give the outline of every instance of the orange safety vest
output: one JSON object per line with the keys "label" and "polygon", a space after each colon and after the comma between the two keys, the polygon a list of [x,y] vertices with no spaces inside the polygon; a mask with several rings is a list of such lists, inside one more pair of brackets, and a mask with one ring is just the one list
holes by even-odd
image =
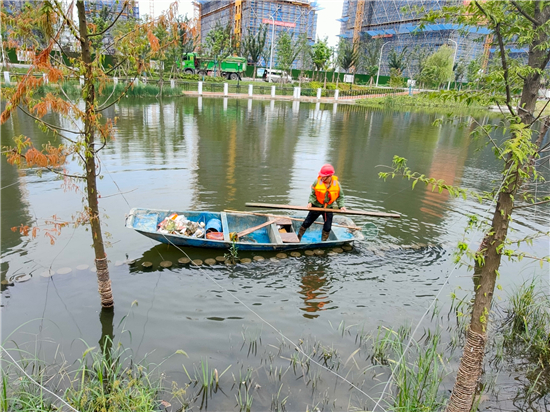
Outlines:
{"label": "orange safety vest", "polygon": [[[332,181],[328,189],[325,185],[319,177],[317,183],[314,188],[315,194],[317,201],[325,207],[332,204],[339,196],[340,192],[340,187],[338,182],[338,178],[336,176],[332,176]],[[329,202],[325,204],[325,198],[328,190],[329,196]]]}

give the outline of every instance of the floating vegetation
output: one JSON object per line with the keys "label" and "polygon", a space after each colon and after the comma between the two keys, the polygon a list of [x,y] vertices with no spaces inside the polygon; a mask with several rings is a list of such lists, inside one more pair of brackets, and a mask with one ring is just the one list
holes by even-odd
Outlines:
{"label": "floating vegetation", "polygon": [[325,251],[321,249],[317,249],[313,251],[315,255],[320,256],[324,255],[325,253]]}
{"label": "floating vegetation", "polygon": [[174,264],[170,261],[161,261],[160,264],[161,267],[165,268],[169,268]]}
{"label": "floating vegetation", "polygon": [[212,266],[216,264],[217,262],[216,260],[212,258],[209,258],[204,261],[204,263],[207,265]]}
{"label": "floating vegetation", "polygon": [[187,257],[183,257],[178,259],[178,263],[183,264],[187,264],[191,262],[191,259]]}
{"label": "floating vegetation", "polygon": [[216,261],[221,263],[225,262],[226,258],[225,256],[217,256],[215,259]]}
{"label": "floating vegetation", "polygon": [[82,264],[77,266],[76,265],[76,269],[81,271],[84,270],[88,269],[89,267],[90,266],[86,264]]}
{"label": "floating vegetation", "polygon": [[315,254],[313,250],[305,250],[304,253],[307,256],[313,256]]}
{"label": "floating vegetation", "polygon": [[57,270],[56,273],[62,275],[68,274],[72,272],[72,269],[69,267],[64,267]]}
{"label": "floating vegetation", "polygon": [[203,263],[203,261],[199,259],[196,259],[192,260],[193,265],[197,266],[201,266]]}
{"label": "floating vegetation", "polygon": [[278,259],[285,259],[289,256],[285,253],[280,252],[282,253],[277,253],[276,256]]}
{"label": "floating vegetation", "polygon": [[253,260],[258,261],[262,261],[266,259],[262,256],[255,256],[254,255]]}
{"label": "floating vegetation", "polygon": [[290,256],[295,257],[300,257],[301,255],[301,253],[296,251],[292,251],[291,253],[290,251]]}
{"label": "floating vegetation", "polygon": [[339,254],[333,251],[329,251],[328,253],[327,251],[327,256],[335,256]]}
{"label": "floating vegetation", "polygon": [[252,262],[253,261],[249,258],[241,258],[240,261],[241,264],[248,264]]}
{"label": "floating vegetation", "polygon": [[142,265],[142,267],[147,269],[152,267],[153,266],[152,262],[143,262]]}
{"label": "floating vegetation", "polygon": [[224,254],[225,259],[231,261],[228,263],[232,264],[236,264],[238,260],[238,246],[235,240],[232,240],[231,246],[229,247],[228,251],[229,253]]}
{"label": "floating vegetation", "polygon": [[335,247],[337,248],[333,248],[332,251],[336,253],[343,253],[344,249],[339,247]]}
{"label": "floating vegetation", "polygon": [[342,247],[343,251],[349,251],[353,250],[353,246],[349,245],[345,245],[343,246]]}

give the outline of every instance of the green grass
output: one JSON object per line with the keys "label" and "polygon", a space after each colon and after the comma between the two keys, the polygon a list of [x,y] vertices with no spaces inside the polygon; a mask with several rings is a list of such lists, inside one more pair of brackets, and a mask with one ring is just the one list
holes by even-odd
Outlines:
{"label": "green grass", "polygon": [[504,340],[503,344],[515,352],[530,358],[538,364],[545,367],[550,367],[550,296],[541,283],[535,280],[531,280],[522,284],[510,297],[509,306],[505,311],[507,315],[502,326],[502,333]]}
{"label": "green grass", "polygon": [[356,101],[357,105],[368,107],[398,109],[427,109],[448,110],[459,111],[464,113],[471,110],[487,110],[491,103],[487,100],[479,100],[469,103],[455,100],[449,97],[448,92],[443,91],[441,92],[429,92],[417,94],[412,96],[406,95],[389,96],[363,99]]}
{"label": "green grass", "polygon": [[[94,412],[98,411],[113,412],[147,412],[158,410],[162,398],[179,399],[183,406],[188,406],[181,396],[181,391],[178,387],[165,388],[163,380],[155,367],[134,362],[129,351],[119,347],[112,349],[112,342],[106,337],[103,348],[88,347],[76,363],[76,368],[71,368],[66,365],[47,365],[36,356],[20,349],[16,350],[20,359],[17,363],[3,360],[2,379],[2,389],[0,393],[1,411],[47,411],[70,410],[63,401],[81,412]],[[54,396],[44,388],[59,395],[62,400]]]}
{"label": "green grass", "polygon": [[440,390],[440,386],[443,380],[448,373],[446,370],[447,364],[443,357],[443,345],[441,341],[441,331],[437,328],[435,332],[425,332],[422,342],[413,340],[409,349],[405,354],[410,337],[410,329],[403,327],[396,331],[385,328],[373,339],[373,353],[383,363],[389,365],[392,371],[395,388],[392,393],[392,400],[388,410],[401,411],[432,411],[441,409],[445,401],[445,396]]}

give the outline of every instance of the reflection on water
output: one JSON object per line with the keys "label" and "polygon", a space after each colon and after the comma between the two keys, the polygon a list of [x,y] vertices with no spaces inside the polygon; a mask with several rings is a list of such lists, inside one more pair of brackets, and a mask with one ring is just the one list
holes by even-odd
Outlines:
{"label": "reflection on water", "polygon": [[[66,228],[53,247],[41,239],[27,240],[9,228],[58,215],[67,218],[82,207],[80,196],[64,192],[55,175],[45,172],[40,178],[34,170],[16,171],[2,157],[2,282],[20,274],[33,276],[28,282],[2,285],[2,332],[5,336],[25,323],[18,337],[33,334],[57,342],[70,360],[80,357],[80,349],[70,345],[79,339],[103,344],[113,335],[138,357],[150,352],[156,362],[182,348],[195,360],[215,355],[218,365],[242,364],[241,354],[231,350],[242,327],[270,323],[275,329],[296,340],[308,335],[330,342],[333,338],[331,324],[357,324],[369,332],[381,324],[396,326],[415,323],[444,286],[453,267],[452,252],[471,213],[486,213],[488,205],[454,199],[418,185],[413,192],[410,182],[398,179],[382,182],[378,177],[396,154],[407,158],[410,169],[479,191],[488,190],[502,169],[488,147],[468,137],[471,123],[459,128],[467,119],[435,126],[438,115],[367,110],[346,105],[270,101],[188,98],[160,101],[155,100],[125,101],[109,109],[108,116],[118,116],[116,138],[101,154],[103,180],[98,181],[105,229],[111,235],[108,255],[117,311],[98,315],[97,276],[87,267],[94,267],[89,234],[83,227]],[[245,202],[257,202],[306,205],[310,186],[322,163],[333,163],[344,189],[348,208],[401,213],[402,218],[393,220],[353,217],[356,225],[376,229],[351,251],[332,256],[306,256],[276,260],[275,253],[261,255],[265,260],[231,266],[219,263],[199,267],[178,263],[179,258],[214,259],[225,252],[194,249],[179,249],[158,243],[124,227],[124,217],[132,207],[185,210],[245,210]],[[518,239],[547,226],[549,207],[542,205],[534,209],[519,209],[512,224]],[[39,146],[53,140],[18,113],[0,129],[3,146],[15,135],[26,134]],[[502,285],[517,283],[517,277],[545,272],[537,266],[524,261],[517,265],[505,264],[501,272]],[[458,268],[439,297],[442,305],[456,288],[472,289],[467,268]],[[267,346],[280,337],[265,328],[262,340]],[[535,241],[532,253],[547,254],[547,242]],[[34,318],[50,320],[56,325],[37,330]],[[47,121],[63,125],[63,120],[51,114]],[[174,262],[171,268],[160,268],[161,260]],[[471,234],[468,240],[475,244],[480,234]],[[129,334],[119,332],[122,319]],[[80,166],[72,162],[68,170],[78,171]],[[257,254],[238,253],[252,260]],[[142,262],[152,262],[150,270],[143,267]],[[51,270],[54,277],[38,276]]]}
{"label": "reflection on water", "polygon": [[323,269],[318,271],[309,271],[301,277],[300,291],[298,292],[304,301],[305,307],[299,308],[303,311],[307,312],[302,315],[307,318],[313,319],[319,316],[316,312],[326,310],[325,306],[330,303],[328,296],[328,279]]}

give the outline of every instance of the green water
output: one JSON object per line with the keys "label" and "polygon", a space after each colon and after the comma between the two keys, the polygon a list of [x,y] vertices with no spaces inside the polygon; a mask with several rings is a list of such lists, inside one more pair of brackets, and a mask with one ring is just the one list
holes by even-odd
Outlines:
{"label": "green water", "polygon": [[[27,169],[16,170],[2,158],[2,277],[9,282],[21,274],[31,274],[29,282],[2,284],[2,339],[30,345],[40,342],[40,355],[53,361],[59,352],[72,361],[84,351],[82,340],[93,346],[107,333],[132,351],[135,357],[158,362],[182,348],[191,358],[173,358],[162,367],[175,380],[184,385],[183,363],[190,370],[204,358],[221,372],[231,365],[225,384],[227,395],[216,393],[207,407],[217,410],[236,408],[231,376],[251,365],[257,385],[253,410],[267,410],[282,382],[288,410],[305,410],[318,404],[334,410],[373,406],[368,399],[322,368],[316,369],[322,388],[313,391],[300,371],[290,373],[280,382],[269,379],[264,367],[272,354],[281,367],[287,368],[290,362],[271,347],[281,347],[285,337],[293,341],[318,342],[337,349],[343,363],[357,348],[355,340],[358,329],[374,333],[378,326],[416,325],[436,296],[442,306],[448,305],[452,291],[464,297],[472,288],[467,269],[453,265],[452,249],[461,238],[470,212],[488,216],[489,205],[450,198],[401,180],[381,181],[376,175],[390,165],[394,154],[408,158],[411,169],[476,190],[489,190],[500,175],[500,166],[484,143],[468,137],[473,127],[468,117],[457,117],[452,124],[433,126],[438,114],[381,111],[342,106],[244,100],[181,98],[163,101],[128,99],[105,115],[118,117],[115,139],[101,152],[100,204],[109,244],[108,253],[116,307],[113,317],[101,316],[90,235],[85,227],[65,227],[52,247],[45,235],[44,222],[54,216],[67,221],[82,207],[82,192],[66,191],[55,174]],[[183,252],[157,243],[124,227],[125,216],[132,207],[186,210],[245,210],[245,202],[256,202],[306,205],[310,186],[322,164],[333,163],[347,199],[347,208],[400,213],[401,220],[388,220],[354,217],[355,224],[369,226],[369,237],[349,252],[325,257],[307,256],[273,261],[274,254],[264,254],[264,261],[234,266],[217,265],[198,268],[176,264]],[[548,227],[549,208],[519,209],[512,224],[517,238]],[[18,111],[1,129],[2,146],[9,144],[11,136],[25,134],[39,145],[51,140]],[[530,262],[503,265],[501,283],[506,287],[536,275],[546,275],[549,269]],[[373,397],[381,391],[380,380],[353,372],[350,379]],[[10,227],[38,223],[42,229],[35,240],[22,237]],[[212,258],[224,253],[192,249],[183,251],[192,259]],[[535,241],[531,252],[542,255],[548,252],[547,240]],[[76,126],[52,115],[46,120],[74,130]],[[257,354],[249,351],[254,336],[262,336]],[[363,367],[369,366],[367,347],[358,354]],[[476,232],[467,237],[474,248],[482,235]],[[158,265],[164,259],[176,263],[167,270]],[[356,332],[344,334],[338,328],[342,323]],[[73,161],[67,170],[78,173],[80,167]],[[151,270],[143,270],[143,261],[153,262]],[[51,277],[41,276],[50,271],[57,272]]]}

